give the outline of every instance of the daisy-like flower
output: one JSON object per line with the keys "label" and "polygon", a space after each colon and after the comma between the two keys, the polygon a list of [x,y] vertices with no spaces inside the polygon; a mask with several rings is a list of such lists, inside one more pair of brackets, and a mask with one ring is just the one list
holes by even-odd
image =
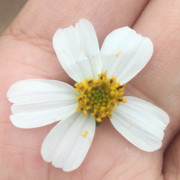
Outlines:
{"label": "daisy-like flower", "polygon": [[168,115],[161,109],[154,105],[136,97],[128,96],[123,96],[126,83],[141,71],[151,58],[153,51],[153,45],[150,39],[143,37],[128,27],[119,28],[110,33],[106,38],[100,51],[99,47],[97,37],[93,27],[87,20],[82,19],[75,26],[57,30],[53,38],[53,45],[58,58],[63,68],[70,77],[77,82],[74,87],[60,81],[54,80],[34,79],[24,80],[16,83],[11,86],[7,94],[9,101],[14,103],[11,108],[12,114],[10,117],[12,123],[19,128],[34,128],[44,126],[55,122],[60,121],[49,133],[46,137],[42,145],[41,152],[43,159],[47,162],[52,162],[53,166],[61,168],[65,171],[70,171],[78,168],[83,161],[90,147],[95,133],[96,125],[100,124],[103,117],[108,117],[116,130],[129,141],[134,145],[140,149],[149,152],[157,150],[161,147],[165,129],[169,121]]}

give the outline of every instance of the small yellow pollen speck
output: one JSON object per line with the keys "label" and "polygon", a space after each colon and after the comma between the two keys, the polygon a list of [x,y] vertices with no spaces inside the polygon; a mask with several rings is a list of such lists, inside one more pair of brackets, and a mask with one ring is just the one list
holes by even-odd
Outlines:
{"label": "small yellow pollen speck", "polygon": [[120,51],[116,53],[116,57],[117,57],[123,52],[121,51]]}
{"label": "small yellow pollen speck", "polygon": [[62,50],[63,53],[65,53],[65,50]]}
{"label": "small yellow pollen speck", "polygon": [[81,136],[85,138],[87,137],[88,133],[88,131],[86,129],[85,131],[81,131]]}
{"label": "small yellow pollen speck", "polygon": [[133,128],[134,126],[131,122],[129,125],[130,128]]}
{"label": "small yellow pollen speck", "polygon": [[91,138],[89,136],[89,144],[91,144]]}

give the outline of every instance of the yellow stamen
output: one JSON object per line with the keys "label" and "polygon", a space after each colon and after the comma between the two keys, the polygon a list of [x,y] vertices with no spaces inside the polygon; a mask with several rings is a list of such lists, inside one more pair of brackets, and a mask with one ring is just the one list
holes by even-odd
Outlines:
{"label": "yellow stamen", "polygon": [[105,71],[105,72],[98,75],[98,79],[92,78],[94,79],[90,79],[86,78],[85,80],[75,84],[75,92],[79,93],[79,95],[75,98],[78,102],[77,111],[82,112],[85,116],[89,110],[91,116],[95,118],[97,122],[101,122],[103,117],[107,117],[112,118],[112,112],[114,112],[114,107],[115,105],[119,106],[121,101],[122,102],[124,103],[128,100],[122,97],[124,93],[125,84],[122,84],[122,85],[118,82],[117,82],[115,77],[109,78],[107,78],[107,71]]}
{"label": "yellow stamen", "polygon": [[98,122],[102,122],[101,118],[97,118],[96,121]]}
{"label": "yellow stamen", "polygon": [[85,131],[81,131],[81,136],[85,138],[86,136],[87,138],[88,132],[86,129]]}
{"label": "yellow stamen", "polygon": [[120,51],[116,53],[116,57],[117,57],[123,52],[121,51]]}
{"label": "yellow stamen", "polygon": [[63,53],[65,53],[65,50],[62,50]]}
{"label": "yellow stamen", "polygon": [[123,103],[126,103],[127,101],[126,97],[125,99],[124,97],[122,100]]}

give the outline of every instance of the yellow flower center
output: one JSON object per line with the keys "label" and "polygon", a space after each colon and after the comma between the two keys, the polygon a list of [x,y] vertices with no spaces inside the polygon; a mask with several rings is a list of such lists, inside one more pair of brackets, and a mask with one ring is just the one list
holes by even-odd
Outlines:
{"label": "yellow flower center", "polygon": [[118,82],[117,82],[115,77],[109,78],[107,78],[107,71],[105,71],[105,72],[98,75],[98,79],[85,79],[85,80],[75,84],[75,92],[79,93],[79,96],[75,97],[78,102],[77,111],[81,111],[84,115],[86,115],[88,110],[91,114],[91,116],[95,117],[95,118],[97,122],[101,122],[102,120],[101,119],[105,117],[113,118],[112,117],[112,112],[114,112],[114,107],[115,105],[119,106],[121,102],[125,103],[127,101],[126,99],[122,97],[124,93],[125,84],[122,85]]}

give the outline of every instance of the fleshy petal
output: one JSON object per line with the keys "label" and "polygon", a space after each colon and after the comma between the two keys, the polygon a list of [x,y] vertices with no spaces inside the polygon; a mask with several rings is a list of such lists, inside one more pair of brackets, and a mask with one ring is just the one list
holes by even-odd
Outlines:
{"label": "fleshy petal", "polygon": [[114,114],[112,115],[114,116],[111,120],[111,122],[115,129],[120,133],[129,141],[134,145],[140,149],[149,152],[154,151],[160,148],[162,144],[162,140],[164,136],[164,130],[168,124],[169,122],[169,118],[167,114],[161,109],[156,106],[141,99],[135,97],[127,96],[127,102],[125,103],[120,104],[115,110]]}
{"label": "fleshy petal", "polygon": [[61,168],[65,171],[71,171],[79,167],[82,162],[84,159],[89,149],[95,133],[95,119],[90,116],[89,115],[85,116],[81,113],[77,112],[66,120],[64,121],[59,122],[50,132],[46,137],[42,145],[41,152],[43,159],[47,162],[52,162],[52,164],[56,167]]}
{"label": "fleshy petal", "polygon": [[138,73],[141,71],[151,58],[153,51],[153,45],[150,39],[148,38],[143,37],[139,34],[138,34],[133,30],[128,27],[124,27],[113,31],[106,37],[101,49],[103,62],[102,60],[102,71],[103,73],[106,69],[107,71],[109,76],[115,76],[120,83],[126,83],[130,80]]}
{"label": "fleshy petal", "polygon": [[14,125],[21,128],[31,128],[43,126],[57,121],[62,120],[72,115],[76,111],[77,103],[75,99],[74,87],[60,81],[51,80],[37,79],[30,79],[26,80],[20,81],[14,84],[10,87],[8,91],[7,96],[10,102],[15,103],[11,106],[12,114],[10,117],[11,120]]}
{"label": "fleshy petal", "polygon": [[101,71],[102,65],[97,37],[94,29],[92,25],[88,20],[82,19],[76,24],[75,28],[71,26],[67,28],[57,30],[53,38],[53,45],[57,56],[62,66],[69,76],[77,82],[79,82],[85,79],[86,78],[97,78],[97,73],[98,75]]}

